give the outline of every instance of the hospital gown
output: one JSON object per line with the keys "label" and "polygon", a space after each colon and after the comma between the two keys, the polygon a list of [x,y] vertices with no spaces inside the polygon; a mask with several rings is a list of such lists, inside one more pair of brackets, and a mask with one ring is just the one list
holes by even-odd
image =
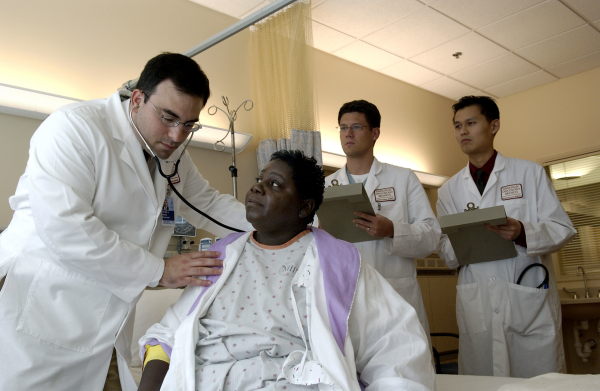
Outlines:
{"label": "hospital gown", "polygon": [[[196,350],[196,389],[201,390],[245,390],[270,389],[277,380],[285,360],[290,353],[299,350],[305,351],[307,347],[294,319],[293,302],[295,300],[299,313],[300,320],[306,336],[307,318],[305,289],[301,286],[294,287],[292,295],[291,284],[313,237],[311,231],[305,231],[282,246],[267,246],[259,244],[250,236],[247,244],[239,260],[220,293],[210,307],[206,316],[200,320],[201,327]],[[286,390],[306,390],[314,387],[293,385],[283,379],[279,381]]]}

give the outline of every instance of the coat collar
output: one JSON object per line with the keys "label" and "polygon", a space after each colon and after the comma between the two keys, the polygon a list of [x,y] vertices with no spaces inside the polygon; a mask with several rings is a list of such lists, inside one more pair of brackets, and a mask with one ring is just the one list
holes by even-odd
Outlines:
{"label": "coat collar", "polygon": [[[141,145],[134,133],[135,131],[128,119],[130,99],[121,102],[118,91],[107,99],[106,104],[108,114],[111,120],[113,138],[123,143],[123,147],[120,156],[121,160],[131,167],[136,173],[145,191],[156,209],[158,206],[157,190],[150,175],[147,164],[144,157]],[[163,181],[159,181],[157,187],[165,187]]]}
{"label": "coat collar", "polygon": [[[383,167],[382,163],[378,161],[379,160],[375,157],[368,175],[368,179],[365,185],[365,190],[368,196],[371,196],[378,187],[380,183],[376,176],[381,172]],[[337,178],[341,185],[345,185],[349,184],[349,180],[347,174],[347,164],[345,164],[338,172]]]}
{"label": "coat collar", "polygon": [[381,172],[383,166],[375,156],[371,167],[368,178],[365,188],[367,195],[371,196],[378,187],[379,185],[379,181],[376,176]]}
{"label": "coat collar", "polygon": [[489,192],[493,186],[494,186],[498,179],[499,172],[503,170],[505,166],[506,162],[506,158],[498,151],[496,158],[494,166],[487,183],[483,194],[480,194],[473,180],[470,170],[469,164],[467,161],[467,165],[462,171],[462,178],[465,185],[468,190],[475,195],[478,199],[482,199],[485,194]]}

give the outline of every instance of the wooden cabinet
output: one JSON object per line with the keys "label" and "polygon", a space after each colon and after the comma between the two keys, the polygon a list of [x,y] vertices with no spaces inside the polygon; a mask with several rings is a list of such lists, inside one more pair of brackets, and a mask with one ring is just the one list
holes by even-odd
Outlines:
{"label": "wooden cabinet", "polygon": [[[458,334],[458,327],[456,317],[456,291],[457,277],[456,273],[449,275],[428,275],[428,271],[418,272],[417,280],[419,284],[428,318],[430,328],[430,332],[446,332]],[[432,345],[440,352],[454,350],[458,350],[458,339],[450,337],[432,337]]]}

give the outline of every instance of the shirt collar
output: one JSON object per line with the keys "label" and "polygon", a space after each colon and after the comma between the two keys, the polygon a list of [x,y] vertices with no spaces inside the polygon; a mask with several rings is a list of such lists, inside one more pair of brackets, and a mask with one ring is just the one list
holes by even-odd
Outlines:
{"label": "shirt collar", "polygon": [[[493,154],[490,158],[481,168],[485,173],[488,176],[492,173],[498,153],[495,149]],[[478,168],[474,166],[470,161],[469,163],[469,168],[471,175],[475,175],[475,172]]]}

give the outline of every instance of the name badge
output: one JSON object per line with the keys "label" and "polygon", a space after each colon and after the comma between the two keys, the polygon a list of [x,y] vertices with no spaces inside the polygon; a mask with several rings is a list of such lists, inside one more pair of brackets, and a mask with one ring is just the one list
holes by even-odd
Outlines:
{"label": "name badge", "polygon": [[382,202],[395,201],[396,199],[395,195],[395,191],[393,187],[388,187],[390,188],[379,189],[375,190],[374,195],[375,193],[375,201],[378,202]]}
{"label": "name badge", "polygon": [[505,201],[505,200],[509,200],[514,199],[523,198],[522,184],[515,184],[513,185],[505,186],[501,188],[501,199]]}
{"label": "name badge", "polygon": [[165,198],[162,210],[162,225],[175,225],[175,221],[174,202],[173,197],[169,197]]}
{"label": "name badge", "polygon": [[[171,182],[174,184],[176,184],[180,183],[180,180],[179,173],[178,173],[171,178]],[[171,175],[175,170],[175,165],[174,163],[171,171]]]}

